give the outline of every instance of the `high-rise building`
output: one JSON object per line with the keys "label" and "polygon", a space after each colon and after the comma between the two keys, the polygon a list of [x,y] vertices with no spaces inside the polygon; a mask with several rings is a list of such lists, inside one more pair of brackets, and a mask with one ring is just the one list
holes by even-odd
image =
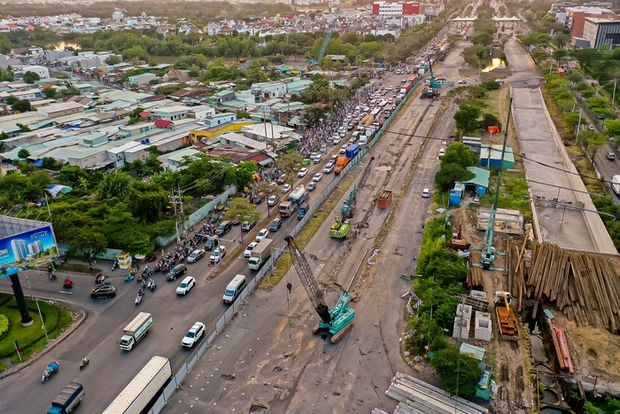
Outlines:
{"label": "high-rise building", "polygon": [[27,245],[28,251],[30,255],[36,255],[39,253],[43,252],[44,249],[43,244],[40,240],[37,240]]}
{"label": "high-rise building", "polygon": [[381,1],[373,3],[372,8],[372,14],[379,16],[393,16],[412,15],[421,14],[421,7],[419,2],[390,3],[384,1]]}
{"label": "high-rise building", "polygon": [[11,248],[13,252],[14,259],[17,261],[27,257],[29,253],[28,254],[28,249],[26,243],[23,239],[13,239],[15,240],[11,240]]}

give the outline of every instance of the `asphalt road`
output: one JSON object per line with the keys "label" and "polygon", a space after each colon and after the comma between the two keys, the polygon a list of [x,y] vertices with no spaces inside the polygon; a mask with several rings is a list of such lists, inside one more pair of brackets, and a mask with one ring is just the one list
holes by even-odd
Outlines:
{"label": "asphalt road", "polygon": [[[179,282],[166,282],[163,273],[156,273],[154,278],[159,286],[155,292],[147,292],[142,303],[138,307],[133,302],[138,289],[136,281],[124,283],[125,271],[118,269],[113,272],[108,267],[104,271],[119,290],[115,299],[90,299],[90,290],[95,287],[93,275],[70,274],[76,284],[72,290],[62,289],[65,274],[59,272],[57,281],[50,280],[46,274],[39,275],[34,271],[28,272],[33,294],[40,298],[69,301],[83,307],[89,314],[82,327],[51,349],[48,353],[17,373],[0,381],[0,412],[46,412],[51,400],[56,397],[69,381],[78,381],[84,385],[87,395],[82,404],[81,410],[92,413],[101,412],[129,382],[154,354],[170,358],[175,371],[191,355],[191,350],[181,348],[180,341],[186,332],[196,320],[204,322],[210,330],[227,308],[221,300],[226,285],[237,274],[244,274],[251,279],[253,273],[249,270],[243,256],[243,249],[238,249],[236,256],[215,279],[207,278],[213,269],[207,266],[209,259],[208,255],[195,264],[188,264],[188,274],[197,278],[197,284],[187,296],[181,298],[174,293]],[[122,328],[141,311],[153,313],[154,323],[146,338],[130,352],[122,351],[117,343],[122,335]],[[279,245],[298,222],[296,216],[284,221],[280,231],[269,234]],[[40,384],[40,377],[47,364],[54,359],[61,363],[61,371],[45,384]],[[235,226],[232,231],[223,237],[229,253],[241,239],[240,226]],[[309,166],[309,172],[303,181],[308,182],[314,173],[322,169],[330,157],[324,157],[320,164]],[[333,174],[325,174],[313,194],[320,194],[333,178]],[[86,355],[91,359],[90,365],[81,372],[78,368],[80,358]],[[1,279],[0,291],[12,293],[9,279]],[[259,204],[259,210],[267,216],[267,201]],[[339,146],[328,147],[328,151],[338,151]],[[23,289],[28,292],[26,281],[22,278]],[[244,239],[244,246],[254,240]]]}
{"label": "asphalt road", "polygon": [[[271,293],[257,291],[235,321],[217,339],[212,349],[196,366],[174,398],[174,404],[165,408],[164,412],[178,414],[191,412],[216,413],[223,411],[249,412],[253,403],[268,407],[269,412],[288,413],[368,412],[375,407],[394,410],[396,403],[385,396],[384,392],[396,371],[412,373],[400,356],[399,341],[403,328],[402,311],[405,301],[400,297],[409,287],[398,275],[412,272],[415,264],[411,257],[418,252],[430,200],[421,197],[422,188],[431,188],[438,165],[437,153],[454,130],[453,106],[444,111],[440,104],[414,97],[379,143],[365,159],[362,164],[350,173],[358,187],[358,199],[352,223],[363,223],[356,238],[338,240],[328,237],[329,226],[340,212],[336,207],[304,250],[318,257],[309,263],[331,306],[337,301],[340,292],[335,283],[347,287],[361,262],[362,275],[353,284],[357,300],[352,305],[357,313],[353,328],[338,345],[334,345],[309,331],[318,319],[294,269]],[[393,190],[400,204],[388,235],[372,265],[366,263],[375,246],[375,239],[385,226],[389,211],[376,208],[376,197],[383,188]],[[455,48],[438,71],[439,76],[453,72],[461,65],[460,48]],[[433,139],[423,140],[434,124]],[[401,77],[393,76],[388,83],[395,86]],[[292,283],[292,292],[288,294],[285,283]],[[364,169],[369,169],[365,181],[361,182]],[[350,186],[341,200],[348,198]]]}

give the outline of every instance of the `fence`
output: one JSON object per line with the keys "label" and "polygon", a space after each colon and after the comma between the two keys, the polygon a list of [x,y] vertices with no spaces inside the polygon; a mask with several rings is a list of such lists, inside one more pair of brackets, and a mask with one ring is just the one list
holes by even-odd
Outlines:
{"label": "fence", "polygon": [[[262,267],[237,298],[215,324],[214,328],[208,333],[205,340],[196,349],[177,371],[175,375],[153,407],[149,410],[148,414],[158,414],[164,407],[174,392],[181,384],[194,366],[214,342],[216,338],[224,329],[226,325],[241,308],[245,299],[267,275],[271,275],[277,260],[286,250],[285,245],[272,248],[272,254],[270,258]],[[387,119],[383,126],[368,144],[368,148],[363,148],[359,153],[347,166],[340,175],[336,177],[320,195],[307,214],[299,222],[291,232],[291,236],[296,237],[304,226],[338,185],[345,174],[357,165],[362,157],[376,144],[386,128],[393,120],[405,103],[405,98],[397,107],[393,114]],[[218,198],[225,200],[227,196],[223,194]],[[212,210],[205,209],[204,217]],[[411,98],[413,89],[409,94]],[[217,203],[216,199],[211,203]]]}

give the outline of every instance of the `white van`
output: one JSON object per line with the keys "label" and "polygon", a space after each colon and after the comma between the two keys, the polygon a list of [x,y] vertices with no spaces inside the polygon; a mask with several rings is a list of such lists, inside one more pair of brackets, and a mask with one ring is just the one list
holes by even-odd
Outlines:
{"label": "white van", "polygon": [[360,131],[356,131],[352,133],[351,139],[354,141],[356,141],[359,137],[361,133]]}
{"label": "white van", "polygon": [[367,137],[366,135],[362,135],[359,139],[357,143],[359,146],[363,146],[366,145],[367,141]]}
{"label": "white van", "polygon": [[223,296],[223,301],[225,304],[229,304],[233,302],[237,298],[241,292],[245,287],[247,282],[245,275],[236,275],[227,286],[225,292]]}

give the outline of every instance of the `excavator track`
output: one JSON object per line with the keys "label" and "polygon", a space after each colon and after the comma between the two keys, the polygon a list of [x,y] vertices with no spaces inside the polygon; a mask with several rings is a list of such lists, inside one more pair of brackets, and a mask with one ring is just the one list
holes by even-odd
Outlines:
{"label": "excavator track", "polygon": [[350,324],[334,335],[333,334],[329,341],[333,344],[337,344],[352,328],[354,323],[350,323]]}

